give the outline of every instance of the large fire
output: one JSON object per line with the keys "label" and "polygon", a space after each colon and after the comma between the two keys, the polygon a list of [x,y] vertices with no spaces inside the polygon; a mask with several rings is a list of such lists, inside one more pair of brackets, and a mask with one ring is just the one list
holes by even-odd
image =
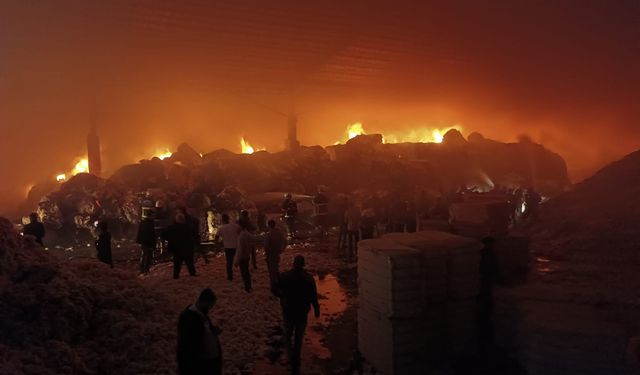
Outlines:
{"label": "large fire", "polygon": [[87,158],[81,158],[75,165],[71,173],[75,176],[76,175],[82,173],[88,173],[89,171],[89,163]]}
{"label": "large fire", "polygon": [[55,176],[56,181],[61,183],[66,181],[69,176],[74,176],[81,173],[89,173],[89,163],[87,157],[83,157],[78,160],[74,166],[72,170],[66,173],[61,173]]}
{"label": "large fire", "polygon": [[347,133],[348,139],[351,139],[357,137],[355,136],[366,134],[362,125],[362,123],[355,123],[350,125],[349,125],[347,129]]}
{"label": "large fire", "polygon": [[248,142],[243,138],[245,137],[241,137],[240,144],[241,142],[241,152],[244,154],[252,154],[256,151],[262,151],[265,149],[263,148],[255,148]]}
{"label": "large fire", "polygon": [[[400,133],[382,133],[384,143],[401,143],[405,142],[414,143],[442,143],[444,139],[444,135],[450,130],[455,129],[461,131],[462,127],[458,125],[442,128],[432,128],[426,127],[414,129]],[[359,135],[367,134],[362,124],[358,122],[352,124],[347,127],[346,136],[342,143],[346,143],[350,139],[354,138]],[[342,142],[337,142],[334,144],[339,144]]]}
{"label": "large fire", "polygon": [[153,157],[156,157],[160,159],[161,160],[163,160],[171,157],[173,153],[167,148],[163,148],[165,149],[156,149],[155,153],[154,151]]}

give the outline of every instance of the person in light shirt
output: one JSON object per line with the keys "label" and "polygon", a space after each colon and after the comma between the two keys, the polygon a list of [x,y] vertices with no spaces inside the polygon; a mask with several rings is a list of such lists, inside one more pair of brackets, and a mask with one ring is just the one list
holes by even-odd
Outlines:
{"label": "person in light shirt", "polygon": [[232,282],[233,278],[233,264],[236,253],[240,228],[238,224],[230,222],[229,214],[222,214],[222,220],[223,224],[219,227],[215,238],[215,242],[222,240],[225,254],[226,263],[227,279]]}

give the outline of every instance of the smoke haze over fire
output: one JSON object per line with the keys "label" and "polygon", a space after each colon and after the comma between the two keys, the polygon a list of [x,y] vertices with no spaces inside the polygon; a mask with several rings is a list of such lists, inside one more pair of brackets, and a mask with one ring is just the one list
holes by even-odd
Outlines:
{"label": "smoke haze over fire", "polygon": [[0,1],[0,182],[0,208],[24,196],[26,187],[72,169],[76,159],[86,154],[85,139],[93,118],[101,138],[105,176],[122,166],[186,142],[203,154],[221,147],[240,153],[240,137],[273,152],[284,148],[288,113],[298,113],[299,138],[304,145],[329,145],[343,139],[346,126],[360,121],[368,132],[403,133],[415,128],[462,126],[465,134],[476,130],[495,140],[514,140],[523,132],[565,157],[574,181],[640,146],[640,69],[640,3],[631,0],[570,2],[512,1],[457,1],[426,4],[422,1],[380,2],[315,2],[242,0],[230,2],[119,0],[101,2],[37,0],[31,1]]}

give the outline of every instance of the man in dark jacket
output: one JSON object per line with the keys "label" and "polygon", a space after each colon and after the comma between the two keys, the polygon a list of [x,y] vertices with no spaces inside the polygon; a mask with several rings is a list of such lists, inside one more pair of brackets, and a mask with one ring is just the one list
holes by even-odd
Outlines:
{"label": "man in dark jacket", "polygon": [[[292,370],[292,374],[297,375],[300,369],[300,357],[304,334],[307,323],[307,317],[311,307],[313,305],[315,317],[318,318],[320,314],[316,285],[312,276],[304,269],[305,261],[303,256],[299,255],[294,258],[293,269],[281,274],[277,287],[278,294],[280,296],[285,326],[285,334],[289,349],[289,358]],[[293,345],[290,344],[293,336]]]}
{"label": "man in dark jacket", "polygon": [[177,211],[184,214],[187,226],[189,227],[190,232],[190,236],[192,244],[193,252],[200,254],[203,258],[206,264],[210,263],[209,262],[205,249],[201,245],[200,224],[200,220],[196,216],[192,215],[185,208],[181,208]]}
{"label": "man in dark jacket", "polygon": [[43,246],[43,239],[45,235],[45,228],[43,224],[38,221],[38,214],[34,212],[29,215],[30,222],[24,226],[23,231],[23,235],[28,236],[33,236],[36,242]]}
{"label": "man in dark jacket", "polygon": [[151,215],[146,217],[140,222],[138,230],[136,242],[141,246],[142,253],[139,268],[140,274],[148,274],[153,260],[153,253],[156,247],[157,242],[154,217]]}
{"label": "man in dark jacket", "polygon": [[190,275],[195,277],[196,273],[193,258],[193,241],[192,232],[186,222],[185,216],[181,213],[177,213],[175,216],[174,223],[164,230],[163,236],[167,243],[168,251],[173,255],[173,278],[178,280],[181,268],[183,262],[186,263]]}
{"label": "man in dark jacket", "polygon": [[285,199],[282,204],[282,213],[288,230],[288,234],[291,238],[295,238],[296,234],[296,223],[298,211],[297,203],[293,199],[292,193],[288,193],[285,195]]}
{"label": "man in dark jacket", "polygon": [[106,221],[100,221],[97,225],[98,237],[95,243],[96,248],[97,252],[97,259],[102,262],[108,264],[113,268],[113,264],[111,246],[111,234],[108,229],[108,225]]}
{"label": "man in dark jacket", "polygon": [[222,374],[222,348],[219,340],[220,328],[213,325],[208,315],[209,311],[215,306],[217,298],[212,290],[208,288],[202,291],[196,303],[187,307],[180,315],[178,325],[177,358],[178,370],[180,375],[217,375]]}

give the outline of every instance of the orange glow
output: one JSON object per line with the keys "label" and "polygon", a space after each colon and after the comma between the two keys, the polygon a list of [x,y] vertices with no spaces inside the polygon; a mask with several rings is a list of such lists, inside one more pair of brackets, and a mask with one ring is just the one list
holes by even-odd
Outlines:
{"label": "orange glow", "polygon": [[60,182],[64,182],[66,179],[66,174],[62,173],[64,174],[60,174],[56,176],[56,181]]}
{"label": "orange glow", "polygon": [[248,142],[242,137],[240,141],[241,145],[241,152],[244,154],[252,154],[256,151],[262,151],[265,149],[263,148],[255,148]]}

